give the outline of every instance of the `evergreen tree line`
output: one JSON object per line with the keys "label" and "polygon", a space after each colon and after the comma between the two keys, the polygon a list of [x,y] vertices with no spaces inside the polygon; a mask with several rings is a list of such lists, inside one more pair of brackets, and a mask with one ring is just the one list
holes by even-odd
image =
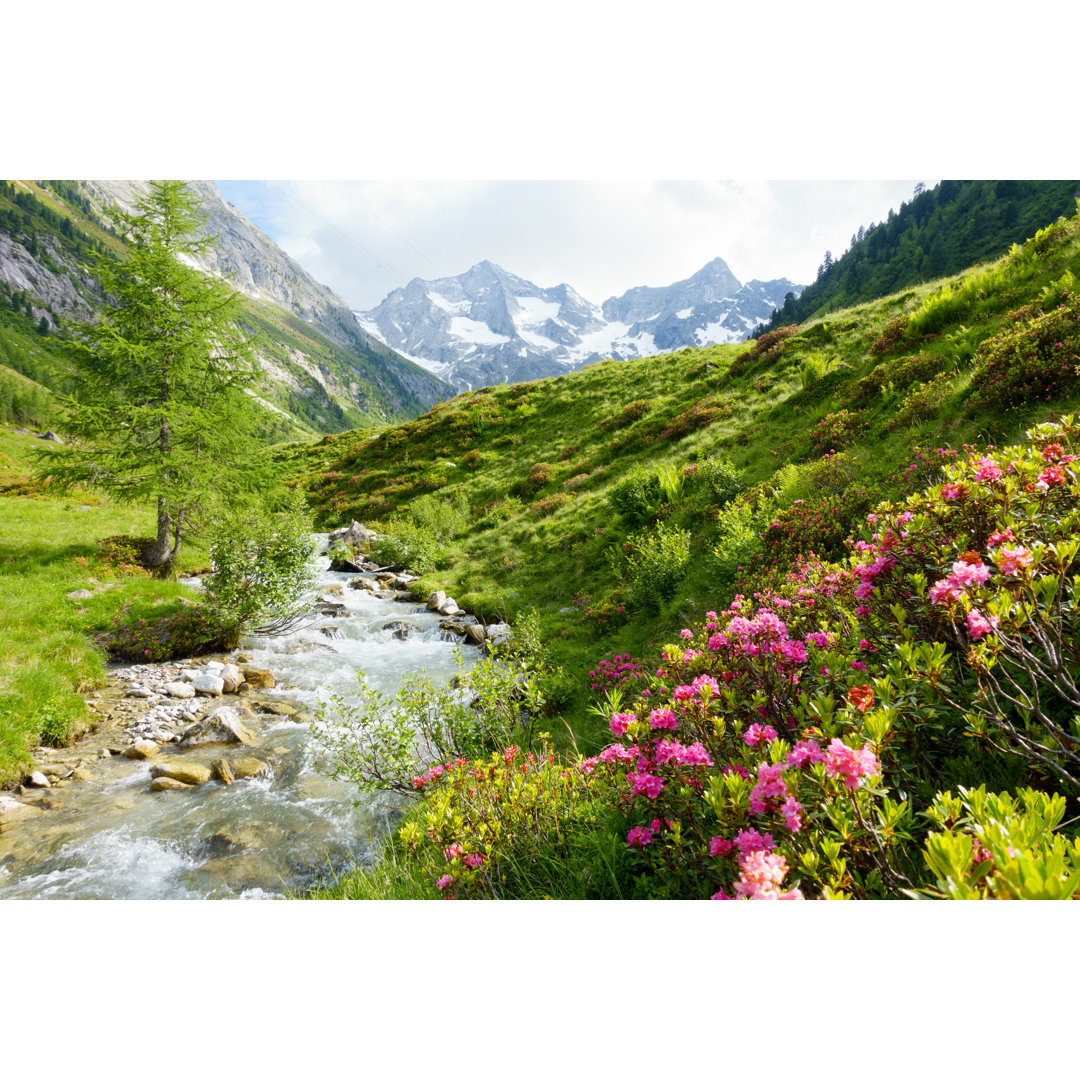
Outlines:
{"label": "evergreen tree line", "polygon": [[1075,214],[1080,181],[975,180],[971,181],[944,180],[931,190],[918,185],[910,202],[902,203],[899,211],[890,210],[886,221],[860,228],[851,238],[849,249],[837,260],[827,251],[815,281],[797,298],[791,293],[754,336],[782,326],[796,324],[838,309],[878,298],[929,280],[954,274],[977,263],[996,258],[1059,217]]}
{"label": "evergreen tree line", "polygon": [[[108,250],[101,241],[88,235],[76,226],[71,218],[52,209],[29,192],[17,188],[8,181],[0,181],[0,230],[18,238],[35,258],[41,254],[39,235],[50,234],[60,237],[65,246],[80,260],[85,260],[93,254],[105,254]],[[80,195],[71,181],[47,182],[61,196],[88,213],[92,209],[87,199]],[[63,191],[57,190],[58,183]]]}
{"label": "evergreen tree line", "polygon": [[13,375],[0,371],[0,423],[31,424],[44,427],[51,424],[55,416],[53,397],[49,392],[41,387],[29,384]]}

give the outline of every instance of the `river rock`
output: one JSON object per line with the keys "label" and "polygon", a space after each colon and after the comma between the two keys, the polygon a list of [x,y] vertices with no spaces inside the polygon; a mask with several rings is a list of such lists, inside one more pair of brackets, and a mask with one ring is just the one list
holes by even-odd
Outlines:
{"label": "river rock", "polygon": [[255,689],[272,689],[275,685],[275,679],[273,674],[269,670],[246,667],[242,669],[242,676],[250,688]]}
{"label": "river rock", "polygon": [[165,684],[163,689],[166,694],[173,698],[180,699],[194,698],[196,692],[192,684],[187,682],[174,681]]}
{"label": "river rock", "polygon": [[465,635],[475,644],[479,645],[483,643],[486,636],[486,632],[484,627],[478,623],[465,626],[464,631]]}
{"label": "river rock", "polygon": [[235,780],[235,776],[228,762],[222,758],[216,758],[211,763],[211,767],[214,775],[225,784],[229,785]]}
{"label": "river rock", "polygon": [[144,738],[140,738],[133,742],[125,751],[125,756],[138,759],[145,759],[159,752],[160,748],[157,742]]}
{"label": "river rock", "polygon": [[34,771],[26,781],[27,786],[35,788],[49,788],[51,785],[49,778],[42,772]]}
{"label": "river rock", "polygon": [[491,646],[495,647],[503,644],[508,641],[511,635],[511,629],[509,625],[504,622],[489,625],[486,629],[486,637]]}
{"label": "river rock", "polygon": [[324,598],[329,597],[340,598],[344,597],[344,586],[339,583],[335,583],[326,587],[324,591]]}
{"label": "river rock", "polygon": [[187,785],[196,785],[209,782],[213,774],[208,767],[195,763],[176,760],[158,762],[151,769],[151,776],[154,780],[164,778],[178,781]]}
{"label": "river rock", "polygon": [[231,764],[234,776],[237,780],[242,779],[254,778],[272,775],[272,767],[266,762],[253,757],[235,759]]}
{"label": "river rock", "polygon": [[427,610],[438,611],[441,609],[441,605],[445,605],[447,598],[445,592],[441,590],[437,590],[429,595],[426,604]]}
{"label": "river rock", "polygon": [[371,578],[363,577],[357,577],[350,580],[349,587],[354,590],[375,591],[376,586],[374,582]]}
{"label": "river rock", "polygon": [[232,664],[224,666],[219,675],[223,682],[223,687],[224,693],[230,694],[235,693],[241,684],[245,681],[238,667]]}
{"label": "river rock", "polygon": [[197,675],[191,680],[191,685],[196,693],[207,696],[220,696],[224,691],[224,682],[220,677],[210,674]]}
{"label": "river rock", "polygon": [[259,707],[265,712],[275,715],[289,717],[297,715],[299,711],[297,707],[285,702],[273,701],[265,701],[260,703]]}
{"label": "river rock", "polygon": [[5,794],[0,794],[0,833],[11,825],[17,822],[44,812],[42,808],[23,803]]}
{"label": "river rock", "polygon": [[161,776],[151,780],[150,789],[155,791],[168,790],[188,790],[196,785],[184,782],[171,777]]}
{"label": "river rock", "polygon": [[346,618],[349,614],[349,608],[344,604],[325,601],[320,601],[315,605],[315,609],[319,614],[326,615],[336,618]]}
{"label": "river rock", "polygon": [[453,598],[447,598],[444,602],[436,608],[438,613],[447,616],[452,616],[462,613],[462,610]]}
{"label": "river rock", "polygon": [[255,722],[255,716],[249,709],[230,706],[221,706],[182,732],[181,744],[184,748],[211,743],[237,743],[249,744],[255,738],[249,726]]}

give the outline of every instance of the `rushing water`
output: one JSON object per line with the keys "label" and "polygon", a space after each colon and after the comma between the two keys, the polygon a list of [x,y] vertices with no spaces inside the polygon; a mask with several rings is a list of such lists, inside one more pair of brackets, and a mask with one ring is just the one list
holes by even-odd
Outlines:
{"label": "rushing water", "polygon": [[[242,751],[272,765],[272,775],[225,785],[215,780],[191,790],[149,791],[151,765],[175,750],[169,747],[147,762],[116,756],[96,762],[91,779],[75,782],[52,793],[55,807],[0,833],[0,898],[129,898],[133,899],[234,897],[257,898],[293,895],[353,864],[370,862],[401,808],[400,799],[389,794],[358,797],[354,787],[324,774],[307,720],[329,693],[345,694],[355,685],[356,669],[363,669],[371,685],[392,694],[405,673],[423,669],[436,680],[446,680],[456,671],[455,656],[471,664],[477,651],[446,640],[438,625],[443,617],[412,604],[378,599],[366,591],[345,587],[344,594],[327,598],[348,606],[348,617],[323,620],[331,637],[314,627],[278,637],[251,638],[241,646],[253,658],[249,666],[270,669],[277,679],[276,690],[260,692],[301,709],[295,718],[268,716],[261,722],[255,743]],[[217,744],[185,752],[183,758],[207,764],[231,749]],[[323,589],[358,576],[328,571],[328,559],[319,557]],[[407,638],[400,639],[385,627],[393,621],[411,624]],[[106,734],[96,737],[102,746],[110,745]]]}

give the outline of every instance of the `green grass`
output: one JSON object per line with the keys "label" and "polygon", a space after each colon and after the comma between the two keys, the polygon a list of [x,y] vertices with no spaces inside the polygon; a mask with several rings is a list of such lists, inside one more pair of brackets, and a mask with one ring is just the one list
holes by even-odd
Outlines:
{"label": "green grass", "polygon": [[[162,614],[177,607],[186,590],[175,582],[144,578],[119,578],[94,565],[95,542],[113,534],[149,535],[155,522],[148,510],[112,505],[88,494],[65,498],[0,495],[0,785],[17,779],[31,762],[31,748],[42,742],[58,746],[72,738],[92,720],[80,694],[103,682],[106,656],[93,644],[92,635],[106,627],[123,604],[131,603],[133,614]],[[0,427],[0,487],[27,476],[34,451],[41,441]],[[205,564],[205,553],[195,547],[182,554],[182,568]],[[90,600],[79,602],[66,599],[67,593],[83,588],[100,591]]]}

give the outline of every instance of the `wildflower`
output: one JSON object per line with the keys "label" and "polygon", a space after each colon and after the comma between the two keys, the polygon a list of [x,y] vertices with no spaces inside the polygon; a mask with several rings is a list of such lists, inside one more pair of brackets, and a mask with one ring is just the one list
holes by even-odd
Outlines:
{"label": "wildflower", "polygon": [[629,724],[637,719],[634,713],[620,712],[614,714],[611,719],[609,725],[612,732],[617,735],[622,735],[626,733]]}
{"label": "wildflower", "polygon": [[655,709],[650,712],[650,723],[652,728],[657,729],[668,729],[673,730],[677,728],[678,723],[674,713],[670,708],[664,707]]}
{"label": "wildflower", "polygon": [[995,561],[1002,573],[1015,576],[1022,569],[1028,567],[1032,564],[1033,558],[1029,550],[1022,547],[1003,547],[995,556]]}
{"label": "wildflower", "polygon": [[801,828],[801,820],[800,815],[802,811],[802,806],[794,797],[790,795],[780,807],[780,811],[784,819],[786,827],[792,832],[798,832]]}
{"label": "wildflower", "polygon": [[484,863],[484,856],[479,853],[468,853],[463,856],[463,861],[466,866],[471,869],[477,869]]}
{"label": "wildflower", "polygon": [[850,689],[847,696],[848,702],[856,708],[861,714],[865,714],[874,704],[874,693],[873,688],[869,685],[855,686]]}
{"label": "wildflower", "polygon": [[976,609],[972,609],[968,614],[967,621],[969,635],[974,641],[996,630],[999,620],[997,616],[986,617]]}
{"label": "wildflower", "polygon": [[735,845],[732,841],[716,836],[712,836],[709,842],[709,853],[710,857],[725,857],[731,854],[735,849]]}
{"label": "wildflower", "polygon": [[653,843],[653,830],[646,826],[639,826],[631,829],[628,834],[627,839],[628,846],[636,846],[643,847]]}
{"label": "wildflower", "polygon": [[448,862],[463,855],[463,849],[460,844],[455,842],[445,849],[444,850],[444,856]]}
{"label": "wildflower", "polygon": [[800,767],[804,764],[825,761],[825,756],[816,740],[805,740],[796,743],[793,749],[787,756],[787,762],[789,766]]}
{"label": "wildflower", "polygon": [[437,880],[437,886],[441,892],[450,886],[454,882],[454,877],[450,874],[444,874]]}
{"label": "wildflower", "polygon": [[750,899],[779,899],[781,895],[779,886],[789,869],[783,855],[766,853],[762,851],[754,851],[743,856],[740,862],[741,870],[740,879],[734,886],[736,892]]}
{"label": "wildflower", "polygon": [[749,727],[744,735],[744,740],[747,745],[754,746],[762,742],[768,744],[774,741],[777,737],[777,733],[772,726],[754,723]]}
{"label": "wildflower", "polygon": [[739,851],[741,855],[745,856],[753,852],[771,852],[774,847],[774,840],[770,833],[761,834],[754,828],[744,830],[740,829],[736,835],[734,845]]}
{"label": "wildflower", "polygon": [[683,629],[680,633],[680,637],[684,640],[688,640],[693,638],[693,632],[688,629]]}
{"label": "wildflower", "polygon": [[845,786],[851,790],[858,788],[862,777],[876,775],[880,772],[880,763],[872,750],[866,746],[857,750],[848,746],[835,737],[830,743],[826,753],[826,773],[830,776],[843,779]]}
{"label": "wildflower", "polygon": [[1055,466],[1051,466],[1044,470],[1039,475],[1036,487],[1044,491],[1050,488],[1064,483],[1066,479],[1063,470]]}

